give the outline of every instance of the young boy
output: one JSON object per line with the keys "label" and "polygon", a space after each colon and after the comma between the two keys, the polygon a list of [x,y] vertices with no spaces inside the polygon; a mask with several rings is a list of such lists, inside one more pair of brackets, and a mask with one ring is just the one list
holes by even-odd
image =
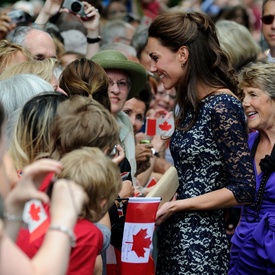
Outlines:
{"label": "young boy", "polygon": [[[94,223],[100,220],[107,212],[109,208],[113,203],[117,195],[121,188],[121,184],[120,171],[118,167],[110,158],[106,157],[99,148],[84,147],[83,148],[74,150],[64,155],[60,161],[64,167],[59,177],[72,180],[83,187],[89,198],[88,203],[85,204],[74,229],[76,240],[76,246],[71,251],[69,266],[67,274],[93,274],[96,258],[101,252],[104,242],[102,233]],[[29,257],[33,257],[42,243],[44,236],[29,244],[28,235],[29,233],[25,230],[21,230],[17,243],[21,248]],[[49,206],[46,204],[45,209],[49,215]],[[72,199],[74,194],[72,193]]]}

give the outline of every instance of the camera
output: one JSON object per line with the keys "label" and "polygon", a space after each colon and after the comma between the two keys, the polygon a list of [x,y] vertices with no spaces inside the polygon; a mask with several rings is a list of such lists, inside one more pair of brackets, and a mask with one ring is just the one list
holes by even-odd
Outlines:
{"label": "camera", "polygon": [[17,23],[15,24],[22,23],[23,23],[27,21],[26,15],[24,11],[20,10],[13,10],[7,13],[7,14],[10,19],[11,19],[12,23]]}
{"label": "camera", "polygon": [[63,3],[62,7],[65,8],[69,9],[72,13],[80,15],[81,17],[85,17],[86,15],[84,9],[84,3],[83,5],[82,1],[78,0],[65,0]]}

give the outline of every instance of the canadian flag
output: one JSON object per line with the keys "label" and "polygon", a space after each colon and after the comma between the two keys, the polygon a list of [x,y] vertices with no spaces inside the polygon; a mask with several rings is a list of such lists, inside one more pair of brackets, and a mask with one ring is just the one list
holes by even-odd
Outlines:
{"label": "canadian flag", "polygon": [[174,119],[172,118],[167,119],[165,118],[157,118],[159,119],[151,118],[147,118],[146,121],[146,131],[145,129],[146,135],[150,136],[159,135],[168,136],[172,135],[172,134],[174,130]]}
{"label": "canadian flag", "polygon": [[148,182],[146,186],[148,188],[156,185],[157,182],[155,178],[153,178],[155,177],[151,178]]}
{"label": "canadian flag", "polygon": [[55,174],[54,172],[50,172],[52,173],[48,173],[39,187],[39,191],[46,192],[47,189],[52,182],[53,178]]}
{"label": "canadian flag", "polygon": [[152,238],[155,226],[156,214],[161,198],[149,198],[133,197],[129,198],[126,215],[121,252],[121,275],[131,274],[132,275],[138,275],[142,274],[147,275],[154,275],[154,263],[150,255],[152,248]]}
{"label": "canadian flag", "polygon": [[22,216],[24,221],[28,226],[28,228],[30,235],[30,243],[32,242],[41,236],[44,235],[48,228],[49,224],[49,219],[47,214],[43,206],[41,201],[32,199],[34,200],[32,200],[28,201],[25,205]]}

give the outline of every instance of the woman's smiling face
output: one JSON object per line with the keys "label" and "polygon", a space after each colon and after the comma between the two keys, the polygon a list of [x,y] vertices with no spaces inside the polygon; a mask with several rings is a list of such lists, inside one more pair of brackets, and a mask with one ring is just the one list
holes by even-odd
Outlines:
{"label": "woman's smiling face", "polygon": [[[124,71],[120,70],[106,70],[109,80],[109,87],[108,92],[111,105],[111,111],[113,115],[115,115],[122,110],[128,96],[130,87],[128,86],[130,85],[127,74]],[[122,85],[122,84],[126,84],[127,85]]]}
{"label": "woman's smiling face", "polygon": [[275,120],[275,103],[268,93],[264,91],[259,88],[249,87],[244,87],[242,91],[242,103],[245,113],[247,117],[248,127],[255,130],[264,131],[273,127]]}
{"label": "woman's smiling face", "polygon": [[182,65],[180,50],[173,52],[169,49],[161,45],[159,41],[155,38],[149,37],[148,40],[147,49],[151,58],[150,67],[150,71],[157,74],[163,84],[165,89],[170,89],[175,86],[179,82],[183,75],[184,71]]}

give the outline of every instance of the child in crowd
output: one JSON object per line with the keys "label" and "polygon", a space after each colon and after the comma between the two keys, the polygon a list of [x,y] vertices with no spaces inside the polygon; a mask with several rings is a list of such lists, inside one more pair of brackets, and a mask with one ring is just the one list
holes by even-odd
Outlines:
{"label": "child in crowd", "polygon": [[[102,233],[94,223],[100,220],[107,212],[121,188],[121,181],[119,168],[110,158],[106,157],[101,150],[97,148],[85,147],[85,148],[74,150],[64,155],[60,161],[64,168],[58,177],[69,179],[74,181],[83,187],[88,196],[88,202],[84,206],[80,214],[74,230],[76,237],[76,246],[71,251],[69,266],[67,274],[75,274],[76,272],[80,274],[92,274],[95,266],[95,262],[96,258],[101,252],[104,242]],[[44,235],[31,243],[29,241],[29,234],[27,230],[21,230],[17,242],[18,246],[31,258],[35,255],[42,243]],[[45,211],[49,214],[50,205],[45,205]],[[104,248],[107,248],[109,243],[107,242]]]}
{"label": "child in crowd", "polygon": [[[12,186],[7,178],[7,172],[3,159],[6,147],[5,140],[5,124],[6,126],[5,112],[2,104],[0,101],[0,176],[1,180],[0,187],[0,265],[0,274],[7,274],[11,275],[24,274],[32,275],[53,274],[60,275],[66,273],[73,235],[72,231],[83,204],[87,200],[87,196],[83,191],[82,187],[64,179],[56,181],[53,187],[51,202],[51,219],[49,228],[44,239],[43,244],[34,258],[30,260],[13,242],[16,237],[22,221],[22,213],[25,202],[31,199],[38,199],[44,202],[48,202],[49,198],[46,194],[37,190],[37,186],[47,173],[54,173],[58,174],[62,171],[62,166],[60,162],[47,159],[39,160],[24,168],[24,172],[22,177],[18,183]],[[72,202],[72,192],[75,196]],[[48,263],[48,259],[51,259],[51,264]]]}

